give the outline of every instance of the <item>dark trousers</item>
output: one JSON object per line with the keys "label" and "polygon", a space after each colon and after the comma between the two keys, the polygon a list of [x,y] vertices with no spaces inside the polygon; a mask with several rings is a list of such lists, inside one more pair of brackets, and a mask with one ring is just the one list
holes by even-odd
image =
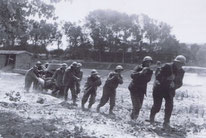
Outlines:
{"label": "dark trousers", "polygon": [[80,81],[76,82],[76,90],[77,96],[79,94],[81,90],[80,87],[80,82],[78,82]]}
{"label": "dark trousers", "polygon": [[158,113],[160,111],[162,103],[163,97],[165,100],[165,110],[164,123],[169,123],[173,108],[173,100],[175,92],[173,89],[173,91],[166,89],[162,89],[154,88],[153,93],[153,104],[150,115],[150,120],[152,120],[153,121],[155,117],[156,113]]}
{"label": "dark trousers", "polygon": [[76,94],[75,88],[71,86],[66,86],[65,85],[64,90],[65,101],[67,101],[68,97],[68,90],[70,89],[72,96],[73,103],[74,102],[76,102],[77,95]]}
{"label": "dark trousers", "polygon": [[100,102],[98,106],[100,107],[104,106],[110,99],[110,111],[112,111],[115,105],[116,91],[116,89],[112,89],[107,87],[103,87],[103,94],[101,98]]}
{"label": "dark trousers", "polygon": [[52,92],[53,95],[56,95],[57,93],[57,91],[59,91],[58,95],[63,96],[64,96],[64,86],[55,86],[54,90]]}
{"label": "dark trousers", "polygon": [[[83,98],[82,98],[82,103],[84,105],[87,102],[88,98],[89,98],[89,105],[88,105],[88,108],[91,108],[91,106],[95,103],[96,91],[93,90],[90,90],[90,91],[84,93]],[[90,98],[89,98],[90,97]]]}
{"label": "dark trousers", "polygon": [[33,82],[34,84],[34,79],[25,79],[25,90],[28,92],[32,84]]}
{"label": "dark trousers", "polygon": [[143,103],[144,97],[144,92],[140,91],[130,91],[131,98],[132,102],[133,110],[132,108],[131,118],[133,119],[137,119],[138,116]]}

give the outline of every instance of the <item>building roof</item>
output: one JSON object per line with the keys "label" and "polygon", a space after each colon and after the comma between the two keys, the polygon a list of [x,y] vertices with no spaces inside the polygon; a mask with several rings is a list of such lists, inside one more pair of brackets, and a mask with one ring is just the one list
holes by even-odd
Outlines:
{"label": "building roof", "polygon": [[11,50],[0,50],[0,54],[14,54],[15,55],[22,54],[27,53],[25,54],[33,55],[33,54],[27,51]]}

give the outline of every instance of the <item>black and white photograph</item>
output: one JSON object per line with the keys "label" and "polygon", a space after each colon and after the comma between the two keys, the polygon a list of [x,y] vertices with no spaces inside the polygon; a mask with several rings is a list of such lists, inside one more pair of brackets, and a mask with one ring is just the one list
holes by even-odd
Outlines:
{"label": "black and white photograph", "polygon": [[206,0],[0,0],[0,138],[206,138],[206,17]]}

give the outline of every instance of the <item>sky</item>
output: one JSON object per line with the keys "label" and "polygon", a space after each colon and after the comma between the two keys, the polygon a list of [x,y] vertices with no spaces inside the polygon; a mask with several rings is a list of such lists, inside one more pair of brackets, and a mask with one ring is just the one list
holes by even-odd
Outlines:
{"label": "sky", "polygon": [[85,16],[89,15],[89,12],[97,9],[109,9],[127,13],[128,14],[142,14],[140,13],[146,14],[150,17],[157,20],[165,22],[171,26],[172,26],[172,32],[180,42],[189,43],[196,43],[201,44],[206,43],[206,0],[72,0],[72,2],[64,2],[64,0],[56,5],[56,15],[59,16],[59,20],[62,20],[76,22],[83,20]]}

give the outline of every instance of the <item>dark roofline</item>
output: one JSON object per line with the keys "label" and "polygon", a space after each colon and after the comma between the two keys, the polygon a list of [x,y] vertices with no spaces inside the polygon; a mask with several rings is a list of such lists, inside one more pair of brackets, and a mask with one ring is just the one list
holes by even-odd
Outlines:
{"label": "dark roofline", "polygon": [[11,50],[0,50],[0,54],[4,54],[9,55],[7,54],[12,54],[16,55],[26,53],[26,54],[33,55],[33,54],[27,51]]}

